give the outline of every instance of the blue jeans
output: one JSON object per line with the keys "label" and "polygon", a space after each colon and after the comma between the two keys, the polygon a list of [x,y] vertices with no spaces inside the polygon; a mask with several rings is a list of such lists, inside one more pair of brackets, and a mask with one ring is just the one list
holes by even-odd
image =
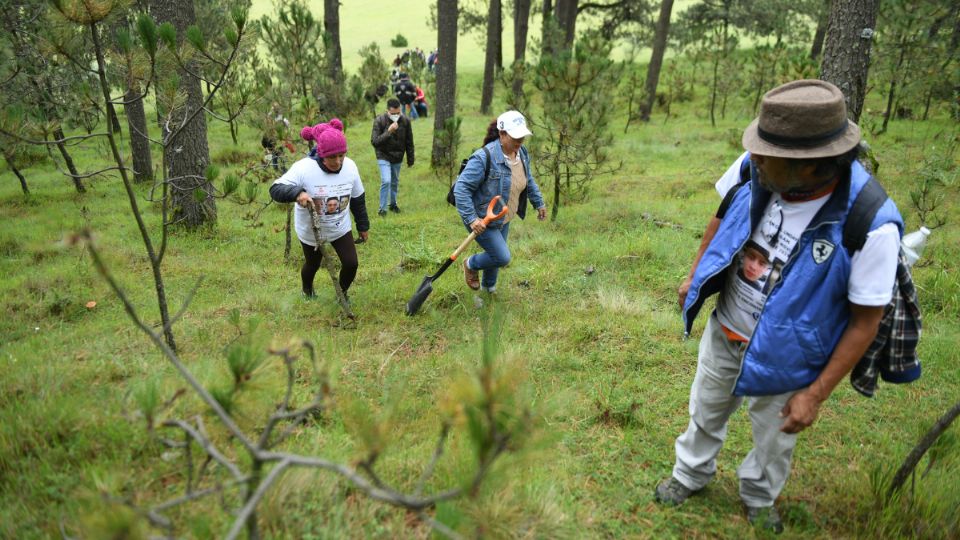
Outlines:
{"label": "blue jeans", "polygon": [[407,104],[402,104],[401,109],[402,113],[412,120],[418,119],[419,116],[416,108],[413,102]]}
{"label": "blue jeans", "polygon": [[484,249],[484,253],[476,254],[468,258],[466,264],[472,270],[482,271],[481,286],[488,289],[495,287],[497,280],[499,269],[508,265],[511,260],[511,254],[507,245],[507,241],[509,230],[509,223],[505,223],[500,229],[488,228],[482,233],[476,237],[476,242]]}
{"label": "blue jeans", "polygon": [[402,162],[394,164],[387,161],[378,159],[377,163],[380,171],[381,183],[379,201],[379,211],[387,210],[388,198],[389,197],[389,206],[396,206],[398,193],[399,175],[402,164]]}

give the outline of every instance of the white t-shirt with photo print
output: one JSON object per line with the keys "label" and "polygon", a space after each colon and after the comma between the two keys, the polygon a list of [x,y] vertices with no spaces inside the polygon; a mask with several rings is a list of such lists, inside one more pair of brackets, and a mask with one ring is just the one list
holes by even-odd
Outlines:
{"label": "white t-shirt with photo print", "polygon": [[[728,329],[747,339],[751,336],[769,293],[779,280],[782,272],[800,236],[830,196],[824,196],[815,200],[794,202],[784,201],[779,194],[774,194],[765,209],[761,219],[743,250],[738,253],[728,271],[725,287],[720,296],[717,307],[718,320]],[[899,231],[894,223],[884,225],[869,233],[862,249],[854,253],[851,262],[851,272],[848,283],[848,300],[853,303],[868,306],[883,306],[891,300],[899,247]]]}
{"label": "white t-shirt with photo print", "polygon": [[[275,183],[297,186],[305,190],[312,199],[317,217],[317,224],[322,242],[331,242],[349,233],[352,227],[352,222],[349,210],[350,200],[363,194],[364,190],[357,166],[351,158],[345,157],[341,170],[337,173],[328,173],[321,169],[316,160],[308,157],[295,162]],[[311,246],[316,246],[315,234],[310,222],[311,218],[309,209],[296,205],[294,214],[295,230],[300,241]]]}

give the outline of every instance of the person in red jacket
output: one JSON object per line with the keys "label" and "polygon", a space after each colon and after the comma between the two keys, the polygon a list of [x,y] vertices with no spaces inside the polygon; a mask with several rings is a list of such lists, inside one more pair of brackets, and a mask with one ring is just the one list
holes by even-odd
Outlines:
{"label": "person in red jacket", "polygon": [[416,88],[416,95],[414,103],[418,116],[423,117],[427,117],[428,113],[428,106],[422,89],[418,85]]}

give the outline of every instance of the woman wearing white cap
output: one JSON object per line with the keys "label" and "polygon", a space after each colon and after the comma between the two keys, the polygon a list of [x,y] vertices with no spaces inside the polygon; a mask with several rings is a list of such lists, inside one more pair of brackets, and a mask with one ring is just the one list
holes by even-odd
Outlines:
{"label": "woman wearing white cap", "polygon": [[[523,144],[525,138],[532,135],[522,114],[516,111],[507,111],[499,116],[491,125],[484,146],[473,154],[453,186],[457,209],[466,228],[477,233],[476,241],[485,251],[470,257],[464,262],[464,274],[467,285],[474,290],[482,289],[491,293],[495,290],[499,269],[509,264],[511,256],[507,243],[510,223],[514,216],[524,218],[528,199],[538,213],[538,219],[542,221],[546,216],[546,206],[539,188],[530,171],[529,154]],[[501,198],[494,210],[498,213],[506,204],[508,211],[504,218],[484,224],[480,217],[484,215],[490,200],[498,194]]]}

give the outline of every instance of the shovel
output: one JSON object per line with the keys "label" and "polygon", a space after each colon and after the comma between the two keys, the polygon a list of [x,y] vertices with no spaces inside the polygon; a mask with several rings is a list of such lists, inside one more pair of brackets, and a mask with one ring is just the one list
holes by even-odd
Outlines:
{"label": "shovel", "polygon": [[[462,242],[440,267],[436,273],[425,277],[415,293],[406,305],[406,313],[409,317],[415,314],[433,290],[432,283],[435,280],[447,269],[476,237],[477,233],[474,231]],[[494,208],[500,197],[499,195],[493,198],[488,205],[486,215],[482,220],[485,225],[504,216],[508,210],[505,205],[498,214],[494,214]]]}

